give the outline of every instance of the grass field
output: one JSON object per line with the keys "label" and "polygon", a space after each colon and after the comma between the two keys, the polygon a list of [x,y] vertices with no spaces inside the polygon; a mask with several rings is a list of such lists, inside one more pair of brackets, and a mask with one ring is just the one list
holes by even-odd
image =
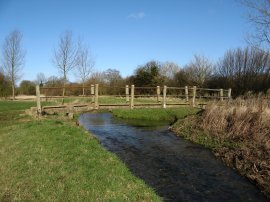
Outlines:
{"label": "grass field", "polygon": [[135,119],[151,120],[156,121],[166,121],[170,122],[183,118],[188,115],[194,114],[200,111],[199,110],[199,109],[184,107],[180,107],[178,108],[174,108],[164,109],[160,108],[156,109],[132,109],[134,110],[126,109],[116,109],[112,111],[113,115],[120,118]]}
{"label": "grass field", "polygon": [[160,201],[160,198],[141,180],[132,175],[125,165],[114,155],[103,149],[97,140],[73,123],[65,120],[33,120],[30,116],[24,115],[23,110],[35,106],[35,102],[20,102],[0,101],[0,192],[0,201],[12,201],[16,200],[23,201]]}

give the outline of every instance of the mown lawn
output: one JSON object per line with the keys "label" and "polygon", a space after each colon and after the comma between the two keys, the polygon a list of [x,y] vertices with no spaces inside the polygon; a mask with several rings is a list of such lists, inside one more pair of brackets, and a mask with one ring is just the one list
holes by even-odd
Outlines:
{"label": "mown lawn", "polygon": [[96,139],[80,127],[77,127],[74,123],[63,120],[55,120],[49,119],[34,120],[30,117],[23,115],[23,110],[36,104],[33,102],[10,102],[0,101],[0,197],[0,201],[20,200],[27,201],[105,201],[109,200],[116,201],[160,201],[160,198],[141,180],[135,177],[119,159],[113,154],[103,149]]}

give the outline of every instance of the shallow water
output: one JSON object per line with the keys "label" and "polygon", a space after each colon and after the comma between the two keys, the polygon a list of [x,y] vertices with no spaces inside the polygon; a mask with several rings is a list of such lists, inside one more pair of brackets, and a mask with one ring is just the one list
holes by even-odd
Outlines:
{"label": "shallow water", "polygon": [[117,154],[122,161],[127,165],[134,175],[144,180],[150,186],[166,201],[267,201],[257,188],[247,180],[239,175],[233,170],[225,166],[218,160],[214,156],[210,151],[198,145],[189,142],[181,138],[176,136],[168,130],[168,125],[161,122],[157,124],[149,121],[129,121],[113,118],[111,114],[106,113],[98,114],[85,113],[79,117],[79,123],[96,136],[107,150]]}

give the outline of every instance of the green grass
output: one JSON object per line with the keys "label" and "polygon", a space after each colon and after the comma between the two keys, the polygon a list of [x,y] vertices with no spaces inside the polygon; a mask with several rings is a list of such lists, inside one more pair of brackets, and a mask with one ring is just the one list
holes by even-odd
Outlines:
{"label": "green grass", "polygon": [[32,107],[36,106],[36,102],[20,101],[0,101],[0,113],[8,112],[13,111],[23,110],[28,109],[31,107]]}
{"label": "green grass", "polygon": [[183,138],[193,142],[201,145],[214,151],[217,151],[218,149],[226,147],[227,148],[235,148],[240,146],[235,142],[233,142],[221,137],[220,138],[216,136],[216,137],[211,136],[210,134],[204,131],[200,128],[198,126],[198,116],[191,116],[185,119],[180,119],[175,123],[174,123],[172,127],[172,131],[174,131],[176,135],[183,137]]}
{"label": "green grass", "polygon": [[[2,124],[0,128],[0,201],[11,201],[15,200],[24,201],[160,201],[160,198],[141,180],[135,177],[117,157],[117,156],[105,150],[92,135],[84,131],[81,127],[77,127],[74,123],[63,120],[34,120],[30,117],[22,117],[18,115],[25,109],[35,105],[35,103],[29,102],[4,102],[0,101],[1,123],[7,121],[11,124]],[[3,115],[6,114],[6,120]]]}
{"label": "green grass", "polygon": [[116,109],[112,111],[113,115],[120,118],[133,119],[140,119],[158,121],[173,121],[176,119],[184,118],[185,116],[197,113],[200,110],[193,108],[186,107],[182,107],[180,108],[173,108],[165,109],[161,108],[153,109],[132,109],[134,110],[126,109]]}
{"label": "green grass", "polygon": [[[16,124],[16,123],[18,120],[22,121],[24,117],[25,118],[28,117],[28,116],[24,114],[24,110],[37,105],[36,104],[35,102],[16,101],[0,101],[0,128],[4,127],[4,126]],[[1,128],[0,130],[1,132]]]}
{"label": "green grass", "polygon": [[[32,101],[0,101],[0,127],[14,124],[18,121],[22,122],[23,121],[26,119],[28,120],[29,116],[25,114],[25,110],[28,109],[30,109],[32,107],[36,107],[36,102]],[[51,105],[54,103],[48,102],[45,102],[41,103],[45,106],[46,105]]]}
{"label": "green grass", "polygon": [[129,104],[126,102],[126,98],[124,97],[120,98],[122,97],[114,97],[106,96],[103,96],[99,97],[99,103],[102,104]]}

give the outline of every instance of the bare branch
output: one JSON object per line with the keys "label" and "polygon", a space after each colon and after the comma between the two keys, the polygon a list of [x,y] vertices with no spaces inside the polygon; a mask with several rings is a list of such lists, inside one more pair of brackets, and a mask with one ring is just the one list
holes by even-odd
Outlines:
{"label": "bare branch", "polygon": [[58,47],[54,52],[53,58],[53,62],[58,70],[60,71],[63,77],[65,83],[67,80],[67,76],[70,71],[76,66],[77,51],[77,47],[74,44],[72,37],[72,33],[71,31],[67,31],[62,35],[60,37],[60,41],[59,39]]}
{"label": "bare branch", "polygon": [[24,63],[25,56],[25,52],[22,47],[21,42],[22,44],[22,34],[18,31],[16,30],[12,32],[6,37],[3,47],[3,68],[4,72],[7,76],[11,82],[12,86],[13,94],[13,99],[15,99],[15,87],[17,82],[18,82],[22,75],[21,71]]}
{"label": "bare branch", "polygon": [[93,57],[90,53],[88,48],[85,45],[84,47],[80,41],[78,44],[78,50],[76,62],[76,66],[77,66],[75,75],[80,79],[83,85],[85,84],[86,80],[88,80],[93,70],[95,63],[95,61]]}
{"label": "bare branch", "polygon": [[266,48],[267,49],[269,49],[270,39],[269,41],[270,35],[270,1],[268,0],[255,0],[257,1],[251,0],[239,0],[241,4],[245,6],[250,9],[250,13],[248,15],[248,19],[255,29],[255,33],[251,35],[251,36],[248,41],[252,43],[252,45],[256,44],[258,46],[262,46]]}

